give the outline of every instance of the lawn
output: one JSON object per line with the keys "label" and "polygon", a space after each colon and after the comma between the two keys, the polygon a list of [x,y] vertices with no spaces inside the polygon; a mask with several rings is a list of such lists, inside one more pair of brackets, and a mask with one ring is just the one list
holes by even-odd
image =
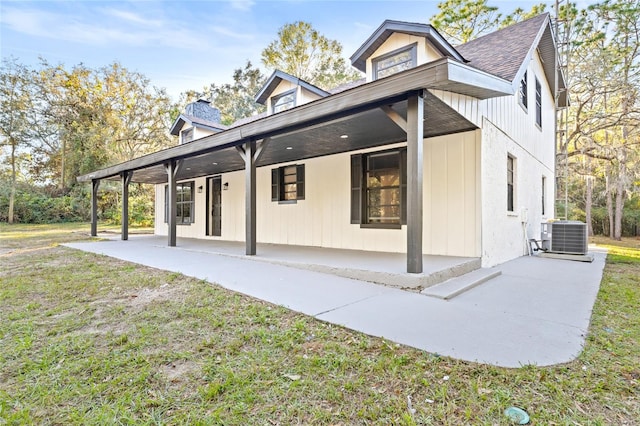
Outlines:
{"label": "lawn", "polygon": [[640,249],[634,240],[620,246],[612,245],[584,351],[575,362],[551,367],[498,368],[442,357],[334,326],[199,280],[59,246],[60,242],[88,239],[88,224],[57,226],[0,226],[0,424],[66,424],[340,425],[493,425],[512,424],[502,413],[510,405],[526,409],[534,425],[637,425],[640,414]]}

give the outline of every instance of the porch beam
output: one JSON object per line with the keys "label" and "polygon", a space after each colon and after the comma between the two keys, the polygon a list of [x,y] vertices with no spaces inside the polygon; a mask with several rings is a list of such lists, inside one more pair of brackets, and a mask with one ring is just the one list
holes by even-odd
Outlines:
{"label": "porch beam", "polygon": [[97,179],[92,180],[91,193],[91,236],[97,236],[97,224],[98,220],[97,207],[97,195],[101,180]]}
{"label": "porch beam", "polygon": [[268,145],[270,143],[271,139],[270,137],[266,137],[256,144],[256,151],[254,155],[254,163],[257,163],[262,155],[264,151],[264,150]]}
{"label": "porch beam", "polygon": [[256,253],[256,190],[256,141],[248,141],[240,151],[244,153],[243,158],[245,161],[245,232],[246,255],[255,255]]}
{"label": "porch beam", "polygon": [[404,131],[407,132],[407,122],[404,117],[403,117],[389,105],[384,105],[380,107],[380,108],[390,119]]}
{"label": "porch beam", "polygon": [[423,141],[424,101],[425,95],[422,90],[409,95],[407,109],[407,273],[423,273],[423,266],[422,238],[423,232]]}
{"label": "porch beam", "polygon": [[167,195],[168,215],[167,219],[168,229],[168,246],[172,247],[176,247],[176,225],[177,203],[176,175],[180,164],[174,160],[167,162],[165,167],[168,177],[168,188]]}
{"label": "porch beam", "polygon": [[134,172],[126,171],[121,174],[122,186],[122,196],[121,237],[122,240],[128,240],[128,233],[129,211],[128,207],[129,195],[129,185]]}

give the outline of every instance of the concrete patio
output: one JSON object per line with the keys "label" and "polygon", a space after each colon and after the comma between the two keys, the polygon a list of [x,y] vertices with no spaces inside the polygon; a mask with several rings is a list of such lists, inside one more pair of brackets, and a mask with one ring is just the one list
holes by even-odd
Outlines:
{"label": "concrete patio", "polygon": [[372,282],[395,280],[392,284],[408,287],[431,285],[432,290],[443,284],[433,284],[478,268],[478,259],[425,256],[425,273],[418,277],[402,273],[407,258],[402,254],[365,252],[304,247],[259,244],[256,256],[243,256],[244,243],[221,243],[217,241],[178,239],[178,247],[167,247],[165,236],[130,236],[130,241],[121,241],[117,234],[104,241],[65,244],[70,247],[162,269],[183,273],[338,325],[431,352],[464,360],[509,367],[531,364],[543,366],[571,361],[581,352],[589,325],[593,305],[598,292],[606,255],[602,252],[594,252],[595,260],[591,263],[534,257],[522,257],[498,266],[500,274],[447,300]]}

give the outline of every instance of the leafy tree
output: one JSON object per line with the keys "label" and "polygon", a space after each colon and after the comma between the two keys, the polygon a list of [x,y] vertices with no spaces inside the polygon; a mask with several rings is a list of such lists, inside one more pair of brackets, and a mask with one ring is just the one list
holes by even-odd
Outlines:
{"label": "leafy tree", "polygon": [[191,91],[182,94],[183,101],[183,105],[203,98],[211,100],[212,104],[221,111],[221,118],[222,124],[229,125],[240,119],[248,117],[263,112],[266,108],[255,101],[255,96],[265,82],[266,78],[258,68],[254,67],[250,61],[247,61],[244,67],[235,69],[233,75],[233,83],[220,84],[220,85],[213,83],[206,87],[201,92]]}
{"label": "leafy tree", "polygon": [[28,115],[32,107],[33,99],[31,82],[31,71],[15,59],[11,58],[2,61],[0,72],[0,142],[3,149],[7,146],[10,152],[9,161],[11,169],[10,190],[7,219],[8,223],[14,223],[14,208],[17,179],[17,159],[20,149],[26,146],[30,138],[28,119]]}
{"label": "leafy tree", "polygon": [[270,70],[278,69],[325,89],[329,89],[340,84],[356,80],[360,77],[359,73],[350,69],[342,55],[342,46],[338,41],[329,39],[314,29],[310,23],[298,21],[284,25],[279,29],[277,39],[271,42],[262,52],[262,63]]}
{"label": "leafy tree", "polygon": [[431,18],[432,25],[446,36],[455,44],[461,44],[494,31],[499,28],[505,27],[538,15],[546,10],[546,5],[542,3],[535,5],[528,11],[518,7],[511,14],[504,16],[498,11],[498,7],[489,5],[487,0],[445,0],[437,5],[439,12]]}

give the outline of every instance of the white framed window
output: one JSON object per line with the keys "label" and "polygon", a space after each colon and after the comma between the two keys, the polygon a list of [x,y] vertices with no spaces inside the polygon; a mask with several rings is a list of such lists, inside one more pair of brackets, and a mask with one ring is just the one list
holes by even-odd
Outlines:
{"label": "white framed window", "polygon": [[417,43],[404,47],[372,59],[373,75],[374,80],[392,75],[415,67],[417,62]]}
{"label": "white framed window", "polygon": [[296,88],[271,98],[271,105],[272,113],[276,113],[290,109],[296,106]]}

